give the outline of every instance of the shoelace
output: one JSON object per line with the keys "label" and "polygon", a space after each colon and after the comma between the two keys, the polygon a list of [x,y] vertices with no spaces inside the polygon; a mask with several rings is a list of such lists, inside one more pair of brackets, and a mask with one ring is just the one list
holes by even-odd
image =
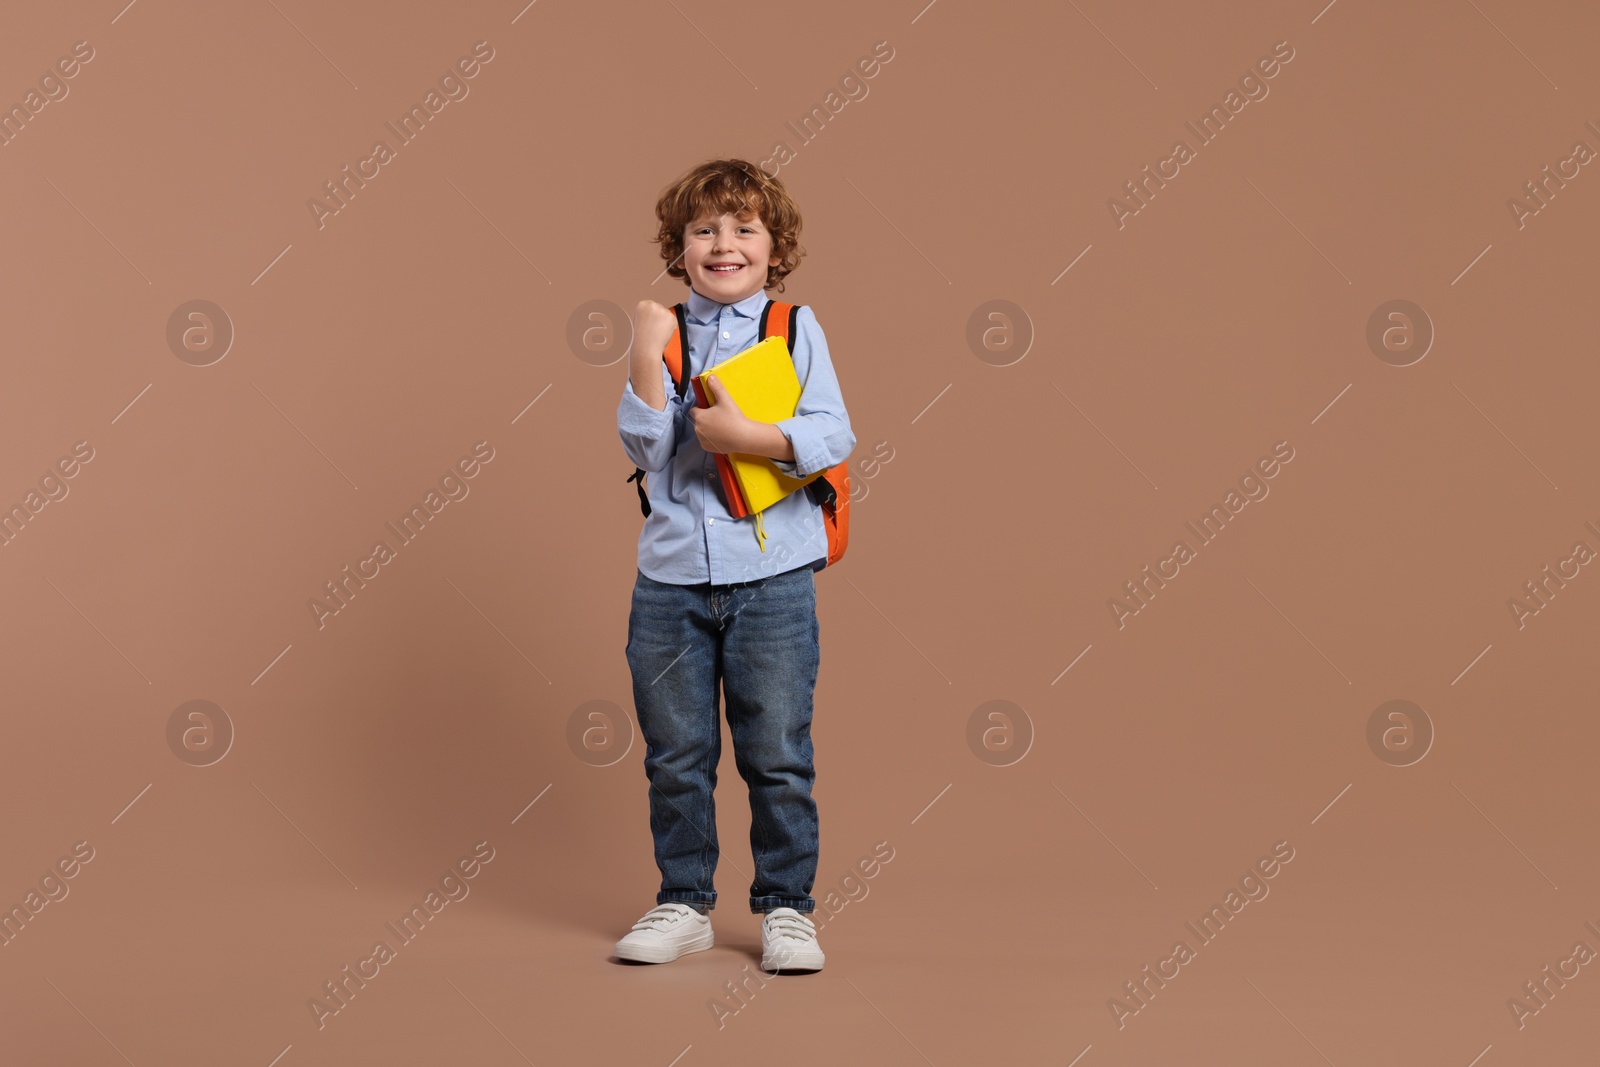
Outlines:
{"label": "shoelace", "polygon": [[803,916],[798,914],[794,916],[785,915],[767,919],[767,928],[774,937],[787,937],[805,941],[814,939],[815,931],[813,923]]}
{"label": "shoelace", "polygon": [[662,928],[686,917],[681,911],[669,904],[662,904],[654,908],[632,926],[633,930]]}

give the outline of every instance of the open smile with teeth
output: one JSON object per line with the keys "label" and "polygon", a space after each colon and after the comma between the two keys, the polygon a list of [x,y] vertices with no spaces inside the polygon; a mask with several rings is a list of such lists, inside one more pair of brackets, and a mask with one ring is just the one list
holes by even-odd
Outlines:
{"label": "open smile with teeth", "polygon": [[707,268],[710,272],[725,275],[737,272],[738,270],[742,269],[743,264],[719,264],[712,265]]}

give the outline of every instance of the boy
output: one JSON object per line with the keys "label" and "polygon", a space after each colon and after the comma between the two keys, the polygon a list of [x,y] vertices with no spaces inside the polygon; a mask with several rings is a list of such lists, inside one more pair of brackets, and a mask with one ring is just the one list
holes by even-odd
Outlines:
{"label": "boy", "polygon": [[[721,741],[717,688],[720,679],[738,771],[748,785],[754,866],[749,905],[762,919],[763,970],[818,970],[824,962],[810,915],[819,844],[810,725],[820,655],[813,574],[826,562],[828,544],[821,508],[803,488],[763,510],[764,544],[756,537],[755,516],[734,520],[722,495],[713,452],[766,456],[791,477],[804,478],[847,460],[855,441],[822,331],[809,307],[801,307],[790,347],[803,391],[794,416],[773,424],[751,421],[713,378],[711,408],[696,408],[693,388],[680,401],[662,355],[677,323],[672,310],[647,298],[638,304],[630,371],[617,412],[619,433],[627,456],[645,471],[650,512],[641,531],[626,650],[645,753],[654,854],[662,879],[655,904],[614,947],[618,958],[659,963],[712,947],[713,878],[719,854],[713,799]],[[666,188],[656,206],[660,252],[669,273],[689,284],[686,376],[696,374],[755,345],[767,290],[799,266],[801,215],[779,180],[736,158],[703,163]]]}

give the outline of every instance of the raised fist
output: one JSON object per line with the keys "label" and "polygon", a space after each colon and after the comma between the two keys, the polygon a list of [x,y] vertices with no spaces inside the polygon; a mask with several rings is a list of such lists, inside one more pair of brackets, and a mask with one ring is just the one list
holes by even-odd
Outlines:
{"label": "raised fist", "polygon": [[633,351],[635,358],[659,359],[668,341],[677,327],[676,315],[672,309],[654,300],[644,299],[638,303],[635,314],[635,341]]}

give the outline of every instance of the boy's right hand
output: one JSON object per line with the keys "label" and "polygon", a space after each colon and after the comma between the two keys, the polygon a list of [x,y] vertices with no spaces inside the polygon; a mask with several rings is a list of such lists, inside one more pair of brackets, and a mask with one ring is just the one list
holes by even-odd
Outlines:
{"label": "boy's right hand", "polygon": [[635,340],[631,359],[636,363],[642,361],[651,363],[662,358],[665,347],[677,327],[675,311],[652,299],[644,299],[638,303],[635,314]]}

